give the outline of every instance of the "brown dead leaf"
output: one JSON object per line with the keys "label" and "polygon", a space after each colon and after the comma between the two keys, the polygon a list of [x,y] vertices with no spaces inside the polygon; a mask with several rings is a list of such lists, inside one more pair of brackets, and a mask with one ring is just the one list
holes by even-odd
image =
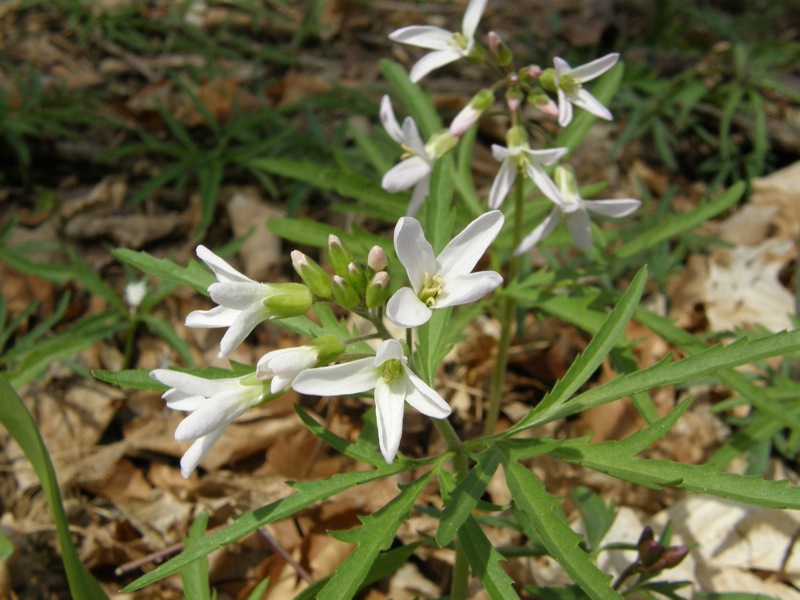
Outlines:
{"label": "brown dead leaf", "polygon": [[267,204],[261,197],[255,188],[249,186],[238,188],[223,188],[221,193],[231,224],[232,231],[235,238],[242,238],[249,233],[249,236],[239,249],[244,271],[251,278],[258,281],[267,281],[275,268],[283,259],[281,240],[266,227],[266,223],[271,219],[285,216],[285,208]]}

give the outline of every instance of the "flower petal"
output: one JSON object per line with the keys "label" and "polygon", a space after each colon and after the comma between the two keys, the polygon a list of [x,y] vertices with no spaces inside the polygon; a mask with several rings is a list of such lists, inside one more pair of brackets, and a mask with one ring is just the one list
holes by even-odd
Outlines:
{"label": "flower petal", "polygon": [[383,341],[375,354],[374,364],[377,369],[387,361],[392,360],[404,360],[404,354],[401,344],[397,340],[392,339]]}
{"label": "flower petal", "polygon": [[408,367],[404,366],[404,371],[406,378],[406,392],[405,401],[422,414],[433,418],[442,419],[450,415],[451,409],[447,403],[434,389],[429,386],[411,371]]}
{"label": "flower petal", "polygon": [[585,210],[579,210],[567,216],[567,225],[571,235],[576,244],[581,250],[588,251],[592,248],[591,224],[589,219],[588,214]]}
{"label": "flower petal", "polygon": [[215,395],[205,404],[184,418],[175,430],[175,439],[179,441],[185,441],[198,438],[208,434],[217,429],[223,429],[232,421],[245,412],[259,400],[263,388],[259,386],[238,386]]}
{"label": "flower petal", "polygon": [[583,205],[586,209],[595,213],[614,218],[624,217],[636,211],[640,207],[641,203],[638,199],[609,199],[605,200],[587,200],[583,201]]}
{"label": "flower petal", "polygon": [[424,144],[421,137],[416,124],[413,118],[409,116],[404,120],[402,129],[403,139],[403,143],[415,154],[424,159],[426,159],[427,155]]}
{"label": "flower petal", "polygon": [[558,188],[542,167],[536,163],[528,163],[526,172],[530,178],[536,185],[541,192],[553,202],[562,207],[565,203]]}
{"label": "flower petal", "polygon": [[419,292],[426,274],[433,276],[436,272],[436,260],[431,246],[425,237],[419,221],[410,217],[402,217],[398,222],[394,232],[394,245],[397,256],[406,271],[415,293]]}
{"label": "flower petal", "polygon": [[396,30],[389,34],[389,38],[394,41],[428,49],[437,50],[445,49],[449,47],[449,43],[453,36],[452,32],[433,26],[408,26],[400,29]]}
{"label": "flower petal", "polygon": [[429,175],[431,168],[425,160],[418,156],[413,156],[402,161],[387,172],[383,177],[381,184],[384,189],[393,193],[410,188]]}
{"label": "flower petal", "polygon": [[201,328],[208,328],[229,327],[239,315],[241,311],[223,306],[219,306],[206,311],[194,310],[186,316],[185,323],[186,327]]}
{"label": "flower petal", "polygon": [[437,258],[439,268],[438,273],[445,279],[469,273],[472,270],[499,233],[503,225],[504,217],[500,211],[495,210],[483,214],[472,222],[461,232],[447,244]]}
{"label": "flower petal", "polygon": [[197,439],[187,450],[184,454],[180,462],[181,468],[181,473],[184,478],[188,478],[225,431],[221,428]]}
{"label": "flower petal", "polygon": [[431,316],[431,310],[417,296],[411,288],[405,287],[400,289],[389,299],[386,309],[386,317],[395,324],[402,327],[409,328],[417,327],[427,322]]}
{"label": "flower petal", "polygon": [[579,67],[573,68],[569,74],[580,82],[585,82],[593,79],[604,73],[613,67],[619,59],[619,53],[612,53],[600,58],[599,58]]}
{"label": "flower petal", "polygon": [[238,378],[212,379],[208,379],[196,376],[189,373],[166,369],[156,369],[150,372],[150,377],[159,382],[172,388],[175,388],[188,394],[208,397],[225,390],[238,386]]}
{"label": "flower petal", "polygon": [[254,282],[236,270],[206,247],[199,245],[196,249],[196,254],[214,273],[219,281],[240,282]]}
{"label": "flower petal", "polygon": [[220,349],[219,358],[224,358],[236,349],[253,330],[260,323],[268,319],[270,315],[268,309],[262,304],[254,304],[245,310],[241,311],[236,319],[229,327],[220,342]]}
{"label": "flower petal", "polygon": [[415,83],[419,81],[432,71],[461,58],[461,53],[454,49],[448,48],[449,49],[438,50],[427,54],[420,58],[412,68],[409,74],[410,80]]}
{"label": "flower petal", "polygon": [[496,160],[501,161],[509,157],[519,155],[523,148],[521,147],[512,149],[496,144],[492,144],[491,148],[493,156]]}
{"label": "flower petal", "polygon": [[164,393],[162,397],[166,404],[167,408],[178,411],[189,412],[196,410],[209,400],[204,395],[190,394],[177,389],[171,389]]}
{"label": "flower petal", "polygon": [[493,182],[489,196],[489,208],[494,209],[499,208],[508,194],[514,183],[517,172],[517,163],[509,159],[505,159],[501,164],[500,168]]}
{"label": "flower petal", "polygon": [[380,449],[387,463],[391,464],[396,456],[402,435],[406,386],[404,378],[398,377],[387,384],[383,379],[379,379],[375,388],[375,396],[376,418],[378,429]]}
{"label": "flower petal", "polygon": [[395,141],[401,145],[403,142],[402,130],[394,114],[391,101],[388,95],[383,95],[380,106],[380,119],[383,126],[388,135]]}
{"label": "flower petal", "polygon": [[467,40],[471,40],[474,36],[476,30],[480,20],[485,10],[487,4],[487,0],[470,0],[470,1],[465,11],[462,22],[462,33]]}
{"label": "flower petal", "polygon": [[559,57],[554,57],[554,65],[557,78],[557,82],[565,73],[570,73],[572,69],[567,61]]}
{"label": "flower petal", "polygon": [[261,304],[264,299],[273,293],[273,288],[265,284],[250,282],[246,283],[238,282],[222,282],[212,284],[208,290],[213,301],[222,306],[238,310],[243,310],[248,308],[254,304]]}
{"label": "flower petal", "polygon": [[430,182],[429,176],[426,176],[415,185],[412,191],[411,199],[407,208],[406,216],[410,216],[413,217],[417,212],[427,197],[429,192]]}
{"label": "flower petal", "polygon": [[558,208],[554,208],[542,223],[541,223],[527,236],[523,240],[514,252],[514,256],[518,256],[532,248],[553,231],[558,222],[558,218],[561,212]]}
{"label": "flower petal", "polygon": [[311,395],[328,396],[335,394],[358,394],[374,388],[380,376],[374,366],[374,358],[370,357],[340,364],[310,369],[301,372],[292,383],[292,388],[299,393]]}
{"label": "flower petal", "polygon": [[571,103],[562,89],[558,88],[557,92],[558,100],[558,122],[561,127],[566,127],[571,122],[573,114],[572,104]]}
{"label": "flower petal", "polygon": [[600,118],[608,120],[612,120],[613,117],[611,112],[591,94],[584,89],[579,89],[576,93],[569,96],[569,99],[572,103],[586,111]]}
{"label": "flower petal", "polygon": [[503,283],[502,275],[493,271],[484,271],[476,273],[471,273],[448,278],[445,283],[443,294],[437,299],[436,308],[442,308],[470,303],[479,300]]}

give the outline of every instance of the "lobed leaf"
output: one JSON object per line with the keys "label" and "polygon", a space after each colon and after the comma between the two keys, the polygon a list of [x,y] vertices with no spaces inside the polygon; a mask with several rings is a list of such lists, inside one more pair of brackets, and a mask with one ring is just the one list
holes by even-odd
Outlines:
{"label": "lobed leaf", "polygon": [[191,259],[185,267],[179,265],[171,260],[155,257],[143,251],[135,251],[127,249],[115,249],[111,252],[118,260],[135,267],[146,274],[191,287],[204,295],[208,295],[207,288],[217,280],[212,273],[195,260]]}
{"label": "lobed leaf", "polygon": [[513,579],[500,567],[500,562],[506,559],[494,548],[474,517],[468,515],[462,526],[458,529],[458,541],[468,559],[473,575],[479,579],[492,599],[509,599],[520,598],[513,587]]}

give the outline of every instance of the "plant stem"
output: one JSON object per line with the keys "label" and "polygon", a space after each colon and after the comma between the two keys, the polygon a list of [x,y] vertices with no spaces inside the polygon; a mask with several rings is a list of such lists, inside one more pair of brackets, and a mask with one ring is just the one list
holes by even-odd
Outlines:
{"label": "plant stem", "polygon": [[136,330],[137,329],[139,320],[135,314],[130,314],[128,320],[128,328],[127,328],[123,354],[123,359],[122,370],[131,368]]}
{"label": "plant stem", "polygon": [[[506,374],[512,327],[517,306],[516,300],[509,296],[503,296],[501,314],[501,332],[489,393],[487,417],[484,426],[484,435],[491,435],[495,430],[499,417],[503,385]],[[522,238],[524,189],[522,173],[518,171],[514,189],[514,197],[515,201],[514,214],[513,246],[515,250]],[[518,276],[519,266],[519,257],[513,255],[509,262],[508,275],[508,282],[514,282]]]}

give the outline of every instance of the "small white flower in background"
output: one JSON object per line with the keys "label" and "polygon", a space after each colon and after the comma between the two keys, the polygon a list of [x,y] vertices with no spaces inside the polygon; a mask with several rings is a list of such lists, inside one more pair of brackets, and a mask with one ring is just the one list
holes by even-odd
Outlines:
{"label": "small white flower in background", "polygon": [[216,275],[218,282],[211,284],[208,289],[210,296],[219,306],[207,311],[193,311],[186,318],[185,323],[187,327],[208,328],[229,327],[220,343],[219,357],[223,358],[235,350],[238,346],[260,322],[270,319],[301,315],[306,313],[313,303],[313,299],[307,287],[301,284],[291,283],[263,284],[246,277],[208,249],[201,245],[196,248],[197,255]]}
{"label": "small white flower in background", "polygon": [[130,282],[125,286],[124,291],[125,299],[131,310],[134,311],[140,306],[147,292],[147,283],[145,279],[140,281]]}
{"label": "small white flower in background", "polygon": [[479,300],[502,283],[501,275],[492,271],[472,273],[473,269],[502,228],[504,217],[500,211],[490,211],[477,218],[460,233],[435,257],[432,247],[425,237],[420,224],[416,219],[408,217],[401,218],[395,228],[394,241],[397,256],[405,268],[412,287],[401,288],[388,300],[386,316],[397,325],[408,328],[420,326],[429,320],[433,309],[460,305]]}
{"label": "small white flower in background", "polygon": [[178,442],[196,440],[184,454],[181,460],[181,474],[187,478],[194,470],[231,422],[251,408],[265,401],[268,397],[268,392],[265,382],[259,381],[252,375],[237,378],[219,379],[207,379],[186,373],[163,369],[156,369],[150,373],[151,378],[171,388],[162,395],[168,408],[191,413],[178,426],[175,432],[175,438]]}
{"label": "small white flower in background", "polygon": [[591,94],[582,87],[584,83],[601,75],[613,67],[619,59],[619,53],[612,53],[579,67],[573,68],[564,60],[558,57],[554,58],[555,70],[555,87],[558,98],[558,122],[563,128],[571,122],[573,113],[572,104],[579,107],[596,116],[608,120],[612,120],[612,113]]}
{"label": "small white flower in background", "polygon": [[514,184],[519,170],[529,177],[544,195],[554,202],[559,203],[560,197],[558,189],[552,180],[543,168],[559,160],[568,152],[568,148],[559,148],[536,150],[530,148],[525,130],[520,127],[512,127],[507,134],[508,147],[492,144],[492,152],[495,159],[502,162],[500,168],[491,188],[489,196],[489,208],[496,209],[500,207]]}
{"label": "small white flower in background", "polygon": [[392,193],[412,188],[412,197],[407,212],[408,216],[415,214],[427,196],[429,189],[429,179],[435,159],[429,155],[423,143],[416,125],[412,117],[406,117],[401,128],[394,114],[389,96],[384,96],[381,101],[380,112],[380,117],[383,127],[391,138],[401,145],[406,152],[402,161],[383,176],[381,187]]}
{"label": "small white flower in background", "polygon": [[344,352],[346,346],[334,336],[322,336],[303,346],[281,349],[269,352],[258,361],[256,369],[256,376],[261,380],[271,379],[270,392],[274,394],[278,393],[291,383],[299,373],[320,363],[332,360]]}
{"label": "small white flower in background", "polygon": [[391,40],[427,49],[434,50],[421,58],[412,68],[409,75],[412,82],[417,82],[430,72],[438,68],[464,57],[470,56],[475,50],[475,32],[485,9],[488,0],[470,0],[462,21],[462,32],[454,33],[435,26],[409,26],[396,30],[389,35]]}
{"label": "small white flower in background", "polygon": [[375,356],[341,364],[305,370],[296,377],[292,385],[293,389],[299,393],[323,396],[335,394],[358,394],[374,389],[374,394],[380,449],[387,463],[392,463],[397,453],[402,433],[405,403],[409,404],[420,412],[430,417],[440,419],[446,418],[452,412],[445,400],[411,371],[400,343],[395,340],[386,340],[381,344]]}
{"label": "small white flower in background", "polygon": [[555,176],[560,192],[561,201],[556,203],[554,208],[545,220],[526,237],[522,241],[515,251],[515,255],[519,255],[531,249],[540,241],[552,232],[562,216],[564,217],[571,235],[577,246],[586,252],[592,248],[591,226],[588,211],[616,218],[627,216],[639,208],[641,202],[636,199],[583,200],[580,196],[574,173],[570,167],[558,166],[555,172]]}

